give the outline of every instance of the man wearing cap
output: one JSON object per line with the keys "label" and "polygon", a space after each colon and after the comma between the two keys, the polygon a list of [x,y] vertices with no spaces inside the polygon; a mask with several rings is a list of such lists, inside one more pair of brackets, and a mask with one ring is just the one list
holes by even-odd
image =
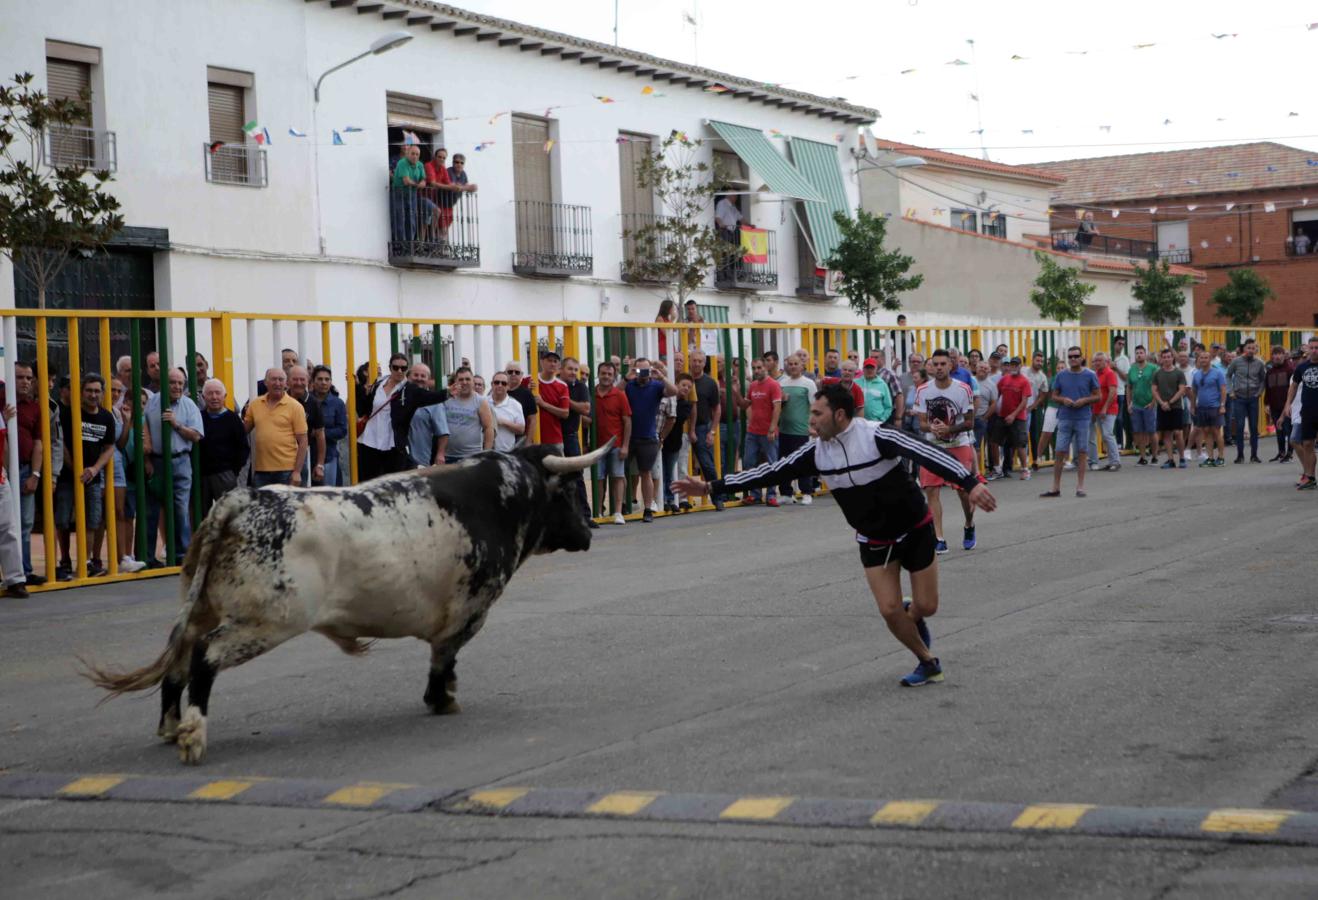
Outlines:
{"label": "man wearing cap", "polygon": [[878,361],[872,356],[863,361],[863,375],[855,381],[864,394],[863,416],[866,420],[882,423],[893,417],[894,409],[894,401],[892,393],[886,381],[878,375]]}
{"label": "man wearing cap", "polygon": [[564,449],[563,424],[571,412],[568,386],[557,377],[560,360],[559,354],[551,349],[543,352],[540,357],[540,370],[538,378],[538,393],[535,398],[537,409],[544,415],[539,416],[539,438],[538,443],[555,447],[560,454]]}
{"label": "man wearing cap", "polygon": [[1020,480],[1030,480],[1031,472],[1028,461],[1030,406],[1033,390],[1030,379],[1020,373],[1022,362],[1021,357],[1011,357],[1006,364],[1006,370],[997,383],[999,398],[999,421],[1003,423],[1001,427],[1001,441],[1004,457],[1004,465],[1013,454],[1019,463]]}

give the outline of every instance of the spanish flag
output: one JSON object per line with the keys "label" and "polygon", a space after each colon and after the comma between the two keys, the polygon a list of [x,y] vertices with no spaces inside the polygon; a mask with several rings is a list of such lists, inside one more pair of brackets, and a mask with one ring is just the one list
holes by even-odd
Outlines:
{"label": "spanish flag", "polygon": [[740,243],[743,254],[743,262],[753,264],[763,264],[768,262],[768,239],[766,230],[743,226],[740,231]]}

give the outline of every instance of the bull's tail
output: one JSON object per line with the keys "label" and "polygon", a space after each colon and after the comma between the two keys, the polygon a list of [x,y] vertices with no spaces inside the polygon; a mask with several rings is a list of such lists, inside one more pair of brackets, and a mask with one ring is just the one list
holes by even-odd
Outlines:
{"label": "bull's tail", "polygon": [[190,633],[189,626],[199,609],[215,544],[230,522],[250,501],[246,490],[233,490],[221,499],[200,524],[187,552],[182,567],[186,590],[181,609],[163,651],[152,663],[130,672],[116,672],[98,666],[81,656],[77,657],[83,668],[81,674],[97,686],[109,692],[102,702],[123,694],[153,688],[163,680],[167,673],[189,658],[196,635]]}

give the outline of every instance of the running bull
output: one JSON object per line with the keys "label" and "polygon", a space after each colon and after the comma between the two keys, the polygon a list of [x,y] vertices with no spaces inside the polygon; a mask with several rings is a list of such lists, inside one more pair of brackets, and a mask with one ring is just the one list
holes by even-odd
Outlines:
{"label": "running bull", "polygon": [[[115,673],[87,664],[86,676],[113,696],[161,685],[162,711],[157,734],[176,745],[183,763],[199,763],[205,754],[209,695],[217,672],[242,664],[309,630],[324,635],[350,655],[366,651],[363,639],[417,637],[431,645],[431,665],[424,702],[436,714],[457,713],[455,655],[481,628],[491,607],[519,566],[533,553],[588,550],[592,540],[567,477],[589,467],[609,448],[567,459],[536,445],[510,454],[482,453],[459,464],[385,477],[351,488],[234,490],[224,497],[202,522],[184,560],[181,579],[182,607],[163,653],[152,663],[133,672]],[[180,709],[185,686],[189,692],[186,712]]]}

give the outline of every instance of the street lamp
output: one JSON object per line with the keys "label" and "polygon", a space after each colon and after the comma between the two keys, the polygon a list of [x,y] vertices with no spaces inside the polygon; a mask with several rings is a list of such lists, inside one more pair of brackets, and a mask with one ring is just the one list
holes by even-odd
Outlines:
{"label": "street lamp", "polygon": [[403,31],[396,31],[385,35],[372,42],[368,50],[343,62],[332,67],[321,74],[315,84],[314,91],[314,99],[317,104],[320,98],[320,88],[321,84],[327,76],[364,58],[371,55],[378,55],[400,47],[413,39],[413,34]]}
{"label": "street lamp", "polygon": [[402,46],[413,39],[413,34],[403,31],[395,31],[384,35],[372,42],[366,51],[328,69],[321,74],[315,83],[313,91],[312,151],[317,245],[320,256],[325,256],[325,244],[321,211],[319,176],[319,155],[318,106],[320,98],[320,87],[325,78],[331,74],[369,56],[379,55]]}

